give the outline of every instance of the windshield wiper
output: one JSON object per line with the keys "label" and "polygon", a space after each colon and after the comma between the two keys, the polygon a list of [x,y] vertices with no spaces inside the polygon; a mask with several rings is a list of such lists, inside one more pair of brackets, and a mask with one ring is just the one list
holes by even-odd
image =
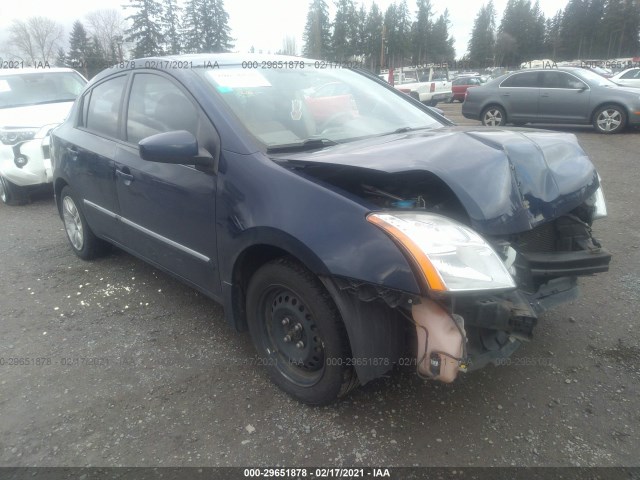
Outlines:
{"label": "windshield wiper", "polygon": [[397,129],[392,132],[389,132],[383,135],[390,135],[394,134],[405,133],[411,131],[426,129],[431,129],[432,127],[425,126],[423,127],[411,127],[405,126],[407,127],[402,127]]}
{"label": "windshield wiper", "polygon": [[296,143],[272,146],[267,148],[267,153],[275,153],[297,151],[302,151],[322,148],[339,144],[336,141],[325,138],[311,138],[299,143]]}

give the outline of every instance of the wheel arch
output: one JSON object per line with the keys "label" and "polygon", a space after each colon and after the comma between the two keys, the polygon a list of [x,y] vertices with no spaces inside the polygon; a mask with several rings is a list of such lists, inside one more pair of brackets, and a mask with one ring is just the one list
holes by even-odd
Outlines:
{"label": "wheel arch", "polygon": [[623,111],[624,111],[626,116],[625,121],[625,127],[629,126],[628,125],[630,114],[629,110],[624,105],[624,104],[617,101],[603,101],[593,108],[590,115],[590,123],[593,124],[595,117],[596,113],[602,108],[609,105],[619,107]]}
{"label": "wheel arch", "polygon": [[489,108],[493,107],[497,107],[501,109],[504,113],[505,115],[505,123],[508,123],[509,119],[509,115],[506,108],[500,103],[496,101],[491,101],[493,102],[490,102],[486,105],[482,107],[480,111],[479,119],[481,122],[484,115],[484,114]]}
{"label": "wheel arch", "polygon": [[317,276],[323,276],[330,275],[327,267],[315,253],[301,242],[288,234],[269,228],[260,230],[260,232],[247,232],[247,236],[251,237],[253,241],[244,242],[231,262],[230,271],[226,276],[230,281],[223,281],[223,286],[225,301],[225,315],[229,323],[238,331],[246,331],[247,325],[245,304],[248,284],[254,273],[265,264],[278,258],[289,257],[298,262]]}
{"label": "wheel arch", "polygon": [[54,196],[56,205],[59,215],[62,215],[61,204],[61,200],[60,196],[63,188],[69,185],[67,181],[62,178],[57,178],[54,183]]}

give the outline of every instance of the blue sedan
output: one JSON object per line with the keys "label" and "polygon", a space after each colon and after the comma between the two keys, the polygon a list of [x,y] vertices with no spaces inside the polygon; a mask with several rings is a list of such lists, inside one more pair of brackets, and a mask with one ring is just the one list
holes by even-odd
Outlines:
{"label": "blue sedan", "polygon": [[140,59],[106,70],[91,81],[76,102],[67,120],[51,134],[56,202],[72,250],[83,260],[94,259],[114,245],[165,271],[223,304],[229,326],[248,332],[273,382],[299,400],[311,404],[326,404],[347,394],[351,389],[388,373],[396,365],[412,365],[421,377],[450,383],[461,373],[504,360],[531,337],[540,312],[576,296],[577,277],[607,271],[610,255],[591,234],[591,224],[607,213],[598,174],[573,136],[555,132],[523,132],[453,126],[446,118],[366,72],[326,62],[290,57],[242,56],[223,54]]}

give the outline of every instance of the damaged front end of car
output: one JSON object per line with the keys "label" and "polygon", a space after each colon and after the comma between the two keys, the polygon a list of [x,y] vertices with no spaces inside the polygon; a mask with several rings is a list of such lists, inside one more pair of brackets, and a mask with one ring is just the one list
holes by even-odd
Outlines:
{"label": "damaged front end of car", "polygon": [[[368,153],[367,161],[347,163],[348,155],[317,154],[289,160],[303,174],[370,204],[366,220],[386,233],[403,253],[420,285],[420,295],[349,278],[327,278],[323,280],[345,319],[353,354],[363,365],[355,365],[362,384],[387,372],[389,366],[372,364],[375,357],[405,359],[408,345],[414,362],[419,376],[451,383],[461,371],[471,371],[510,357],[522,343],[531,340],[540,313],[577,297],[579,277],[608,271],[611,256],[591,233],[593,221],[606,215],[606,206],[597,172],[572,135],[547,133],[485,132],[454,128],[447,134],[406,135],[403,141],[368,146],[354,154]],[[393,163],[391,152],[397,156],[399,145],[403,145],[406,163]],[[462,158],[445,157],[455,143]]]}

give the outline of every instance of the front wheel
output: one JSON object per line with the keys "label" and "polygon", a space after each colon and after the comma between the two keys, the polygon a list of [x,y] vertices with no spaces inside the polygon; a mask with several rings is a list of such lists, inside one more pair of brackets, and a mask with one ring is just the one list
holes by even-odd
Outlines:
{"label": "front wheel", "polygon": [[599,133],[610,134],[618,133],[624,129],[626,125],[626,112],[620,107],[616,105],[608,105],[603,107],[602,107],[595,112],[593,119],[593,125]]}
{"label": "front wheel", "polygon": [[27,203],[28,196],[27,196],[24,188],[14,184],[4,177],[0,175],[0,201],[7,205],[21,205]]}
{"label": "front wheel", "polygon": [[488,126],[495,127],[504,126],[506,123],[506,114],[504,110],[500,107],[496,106],[491,106],[483,111],[481,117],[483,125]]}
{"label": "front wheel", "polygon": [[78,198],[68,185],[62,189],[60,197],[61,211],[64,225],[68,240],[73,251],[77,256],[85,260],[89,260],[99,256],[105,252],[108,248],[108,244],[102,240],[95,236],[88,224],[82,211],[79,207]]}
{"label": "front wheel", "polygon": [[349,346],[342,320],[331,298],[315,275],[293,260],[283,258],[267,263],[256,272],[249,283],[246,304],[249,330],[254,344],[272,380],[283,390],[302,402],[314,405],[325,405],[346,394],[357,385],[357,377],[349,361]]}

